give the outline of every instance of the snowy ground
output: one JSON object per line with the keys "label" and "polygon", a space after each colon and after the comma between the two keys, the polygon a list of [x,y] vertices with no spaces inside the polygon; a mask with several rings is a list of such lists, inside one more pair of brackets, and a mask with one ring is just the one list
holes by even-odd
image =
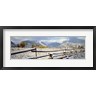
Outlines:
{"label": "snowy ground", "polygon": [[[73,52],[69,52],[64,54],[63,56],[65,57],[61,59],[85,59],[85,52],[79,51],[81,50],[75,51],[73,49]],[[11,55],[11,59],[25,59],[32,58],[36,57],[36,53],[34,52],[29,51],[29,52],[22,53],[14,55]],[[60,50],[60,48],[39,48],[36,50],[40,51],[38,50],[43,51],[47,51]],[[51,53],[52,54],[53,53],[57,53],[55,52],[37,52],[37,56],[40,56],[47,55]],[[29,48],[11,48],[11,52],[15,52],[16,51],[28,49]],[[40,59],[49,59],[50,58],[48,55],[47,57],[39,58]],[[62,52],[64,51],[60,51],[58,52]],[[56,59],[58,58],[53,58]]]}

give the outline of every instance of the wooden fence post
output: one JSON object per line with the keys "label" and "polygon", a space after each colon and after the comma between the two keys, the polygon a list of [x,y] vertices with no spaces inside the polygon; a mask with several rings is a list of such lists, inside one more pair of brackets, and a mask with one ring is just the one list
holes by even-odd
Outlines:
{"label": "wooden fence post", "polygon": [[49,54],[51,60],[52,58],[53,60],[53,58],[52,54]]}
{"label": "wooden fence post", "polygon": [[37,60],[37,48],[35,48],[35,52],[36,58]]}

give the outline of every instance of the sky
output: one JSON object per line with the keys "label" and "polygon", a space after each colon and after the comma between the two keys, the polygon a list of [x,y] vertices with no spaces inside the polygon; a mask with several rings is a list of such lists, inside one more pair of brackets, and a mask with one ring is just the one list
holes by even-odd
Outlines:
{"label": "sky", "polygon": [[74,41],[83,40],[85,41],[85,36],[11,36],[11,41],[16,42],[14,43],[18,43],[22,41],[28,40],[32,41],[36,41],[49,42],[56,42],[61,43],[65,41],[69,41],[74,40]]}

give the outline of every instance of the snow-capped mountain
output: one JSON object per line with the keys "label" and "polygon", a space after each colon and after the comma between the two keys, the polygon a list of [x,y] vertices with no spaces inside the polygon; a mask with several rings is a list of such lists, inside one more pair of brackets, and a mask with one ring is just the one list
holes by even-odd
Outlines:
{"label": "snow-capped mountain", "polygon": [[59,47],[67,48],[71,48],[81,46],[85,46],[85,43],[84,42],[80,43],[82,42],[74,42],[70,41],[72,42],[67,41],[62,43],[61,43]]}
{"label": "snow-capped mountain", "polygon": [[[19,43],[24,42],[25,43],[25,47],[30,48],[33,46],[39,47],[37,46],[41,47],[39,46],[46,47],[52,48],[52,47],[56,48],[61,47],[59,48],[64,47],[62,48],[66,47],[70,47],[78,45],[84,45],[85,44],[85,40],[77,40],[79,39],[75,40],[76,39],[72,38],[68,41],[64,41],[60,43],[61,42],[50,42],[46,41],[48,42],[40,41],[38,41],[34,40],[36,41],[27,40],[21,41],[17,44],[21,44]],[[11,47],[15,47],[18,45],[16,44],[15,44],[12,40],[11,43]]]}
{"label": "snow-capped mountain", "polygon": [[57,42],[53,42],[51,43],[50,43],[46,46],[51,47],[59,47],[61,44]]}
{"label": "snow-capped mountain", "polygon": [[85,42],[85,40],[83,39],[79,39],[72,37],[67,41],[71,43],[75,43],[84,44]]}
{"label": "snow-capped mountain", "polygon": [[46,47],[48,46],[43,42],[41,41],[37,42],[43,46],[47,46]]}

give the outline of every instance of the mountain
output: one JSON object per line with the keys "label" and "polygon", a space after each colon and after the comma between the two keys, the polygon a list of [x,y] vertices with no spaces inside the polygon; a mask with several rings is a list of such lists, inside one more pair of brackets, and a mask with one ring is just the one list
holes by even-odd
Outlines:
{"label": "mountain", "polygon": [[46,43],[45,43],[41,41],[37,42],[43,46],[46,46],[47,47]]}
{"label": "mountain", "polygon": [[17,46],[12,40],[11,43],[11,47],[16,47]]}
{"label": "mountain", "polygon": [[46,46],[51,47],[59,47],[60,45],[61,44],[57,42],[54,42],[50,43]]}
{"label": "mountain", "polygon": [[81,39],[76,39],[78,38],[71,37],[68,42],[73,43],[79,43],[84,44],[85,42],[85,40]]}
{"label": "mountain", "polygon": [[79,46],[85,46],[85,43],[84,42],[80,43],[82,42],[74,42],[70,41],[72,42],[66,41],[68,42],[63,42],[59,47],[67,48],[71,48]]}
{"label": "mountain", "polygon": [[80,39],[75,37],[69,37],[71,38],[67,41],[63,41],[60,45],[59,47],[66,47],[64,48],[68,47],[72,48],[74,46],[79,46],[77,45],[84,46],[85,46],[85,40],[84,39]]}
{"label": "mountain", "polygon": [[[43,48],[50,47],[48,48],[54,47],[52,48],[64,47],[62,48],[66,47],[70,47],[78,45],[83,45],[81,44],[85,45],[85,40],[82,39],[78,39],[74,37],[75,38],[71,37],[70,38],[68,41],[63,41],[62,43],[56,42],[50,42],[46,41],[48,42],[42,41],[38,40],[40,41],[34,40],[35,41],[28,40],[24,40],[20,42],[20,40],[18,44],[21,44],[19,43],[24,42],[25,44],[26,49],[27,48],[36,47]],[[16,47],[18,45],[12,41],[11,40],[11,45],[12,47]]]}

